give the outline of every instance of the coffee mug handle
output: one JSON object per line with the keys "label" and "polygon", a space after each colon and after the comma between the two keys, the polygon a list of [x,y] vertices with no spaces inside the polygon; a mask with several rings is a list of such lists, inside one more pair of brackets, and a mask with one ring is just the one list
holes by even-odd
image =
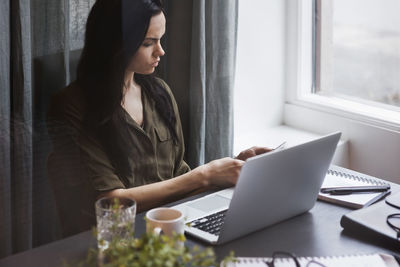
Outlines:
{"label": "coffee mug handle", "polygon": [[163,232],[162,228],[158,227],[156,227],[153,229],[153,233],[156,235],[160,235],[164,233]]}

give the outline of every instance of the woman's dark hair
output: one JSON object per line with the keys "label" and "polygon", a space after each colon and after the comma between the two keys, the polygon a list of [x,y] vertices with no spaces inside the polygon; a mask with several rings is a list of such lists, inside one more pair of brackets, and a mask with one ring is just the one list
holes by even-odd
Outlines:
{"label": "woman's dark hair", "polygon": [[[128,134],[127,126],[124,120],[124,113],[121,103],[123,99],[125,70],[133,56],[142,44],[148,29],[151,17],[163,12],[161,0],[97,0],[92,8],[87,21],[84,48],[77,68],[77,83],[83,89],[86,100],[87,106],[84,122],[88,130],[97,137],[117,171],[118,176],[123,179],[131,173],[128,158],[133,153]],[[171,100],[167,92],[153,75],[143,75],[135,73],[135,80],[155,102],[156,109],[169,129],[173,138],[177,142],[177,135],[175,129],[176,119]]]}

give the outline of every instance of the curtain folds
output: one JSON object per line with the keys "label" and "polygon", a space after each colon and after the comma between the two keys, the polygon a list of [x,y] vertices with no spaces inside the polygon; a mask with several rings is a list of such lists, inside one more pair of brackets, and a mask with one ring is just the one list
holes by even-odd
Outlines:
{"label": "curtain folds", "polygon": [[[55,91],[62,88],[75,76],[72,61],[76,61],[77,50],[83,48],[85,23],[89,10],[96,0],[64,0],[60,1],[48,0],[0,0],[0,30],[2,34],[0,40],[0,258],[58,239],[61,234],[52,190],[45,171],[45,165],[50,142],[47,137],[44,118],[50,96]],[[169,1],[168,8],[177,6],[185,10],[185,16],[169,10],[174,16],[175,36],[185,41],[167,40],[171,57],[179,55],[170,62],[178,65],[178,71],[167,63],[169,83],[178,85],[182,94],[176,98],[184,107],[183,117],[189,122],[189,134],[185,133],[188,150],[187,159],[192,168],[216,158],[232,155],[233,131],[233,88],[235,65],[238,0],[194,0],[190,2]],[[182,34],[180,28],[191,24],[191,29],[187,28],[187,36]],[[189,93],[185,90],[189,86]]]}
{"label": "curtain folds", "polygon": [[10,163],[10,176],[6,178],[10,179],[11,189],[11,218],[12,251],[18,251],[28,249],[32,247],[32,142],[32,82],[31,73],[32,69],[31,50],[30,11],[30,0],[20,0],[18,1],[11,1],[10,12],[11,16],[10,35],[11,44],[10,49],[11,60],[10,61],[11,77],[10,86],[10,112],[9,116],[10,126],[10,157],[8,163]]}
{"label": "curtain folds", "polygon": [[70,81],[70,50],[80,49],[83,45],[85,22],[90,9],[95,0],[64,0],[60,1],[46,0],[0,1],[0,30],[2,34],[0,40],[0,230],[0,258],[56,240],[61,236],[52,189],[47,177],[45,165],[50,146],[44,119],[48,104],[45,100],[48,100],[53,92],[65,86]]}
{"label": "curtain folds", "polygon": [[9,82],[10,72],[10,1],[0,1],[0,29],[2,36],[0,39],[0,119],[0,238],[8,241],[6,242],[0,241],[0,258],[11,253],[12,249],[11,238],[11,184],[10,178],[11,176],[10,159],[10,117],[10,86]]}
{"label": "curtain folds", "polygon": [[232,156],[233,146],[233,88],[234,84],[237,28],[238,0],[219,0],[215,1],[207,0],[195,0],[193,5],[192,40],[190,82],[190,128],[188,144],[188,161],[192,168],[221,157]]}

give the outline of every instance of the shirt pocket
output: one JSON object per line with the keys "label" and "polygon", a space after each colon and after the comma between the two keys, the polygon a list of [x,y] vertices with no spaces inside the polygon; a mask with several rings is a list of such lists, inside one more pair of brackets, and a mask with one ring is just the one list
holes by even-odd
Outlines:
{"label": "shirt pocket", "polygon": [[173,139],[171,134],[166,127],[158,127],[154,128],[156,136],[157,136],[155,149],[156,151],[157,163],[159,175],[164,179],[168,179],[173,177],[174,164],[175,160],[175,149]]}
{"label": "shirt pocket", "polygon": [[155,130],[159,142],[165,142],[172,139],[172,137],[169,131],[166,127],[158,127],[153,129]]}

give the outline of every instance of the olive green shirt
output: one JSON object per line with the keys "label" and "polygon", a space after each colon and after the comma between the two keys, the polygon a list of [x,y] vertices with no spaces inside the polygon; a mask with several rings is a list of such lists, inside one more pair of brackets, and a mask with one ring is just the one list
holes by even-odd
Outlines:
{"label": "olive green shirt", "polygon": [[[73,157],[77,163],[69,168],[76,168],[79,173],[70,179],[80,180],[71,183],[78,184],[84,179],[90,184],[97,193],[115,189],[134,187],[165,180],[188,172],[190,168],[183,159],[184,153],[184,145],[182,129],[177,105],[172,93],[165,81],[158,79],[170,96],[177,121],[176,130],[178,142],[174,142],[171,133],[155,108],[155,103],[149,96],[145,88],[142,88],[143,116],[144,122],[142,129],[124,109],[124,119],[127,125],[131,141],[128,145],[133,151],[132,155],[128,159],[133,174],[123,179],[117,175],[115,169],[100,143],[83,128],[83,120],[86,110],[82,92],[76,84],[72,84],[55,95],[52,100],[52,104],[48,116],[48,126],[53,142],[53,154],[59,154],[72,149],[68,146],[77,146],[76,152],[68,155],[66,159]],[[63,141],[60,137],[66,135],[73,141],[67,142]],[[58,161],[59,165],[63,158],[58,156]],[[57,159],[51,163],[57,165]],[[57,127],[61,123],[64,127]],[[66,162],[62,162],[65,168]]]}

